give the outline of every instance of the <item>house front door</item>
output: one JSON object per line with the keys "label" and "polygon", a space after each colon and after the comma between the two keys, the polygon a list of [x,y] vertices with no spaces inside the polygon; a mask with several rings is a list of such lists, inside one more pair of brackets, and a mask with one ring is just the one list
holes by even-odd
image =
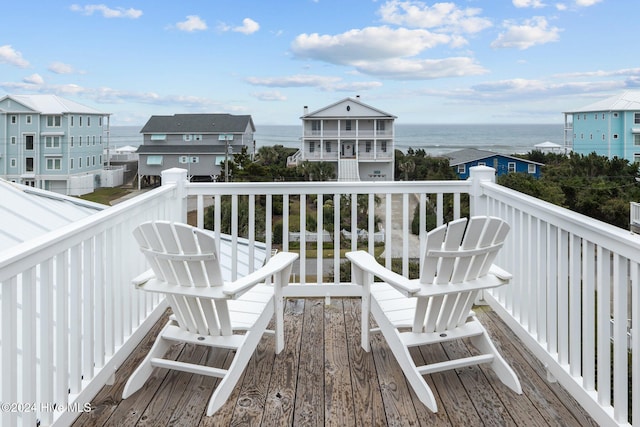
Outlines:
{"label": "house front door", "polygon": [[342,142],[341,147],[341,157],[344,158],[355,158],[355,142],[351,141],[346,141],[348,142]]}

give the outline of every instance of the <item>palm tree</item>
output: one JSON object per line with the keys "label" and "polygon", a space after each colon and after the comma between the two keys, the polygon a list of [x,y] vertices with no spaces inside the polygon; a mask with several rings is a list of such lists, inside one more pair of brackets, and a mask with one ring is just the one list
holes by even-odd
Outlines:
{"label": "palm tree", "polygon": [[415,170],[415,162],[411,159],[403,159],[398,165],[398,169],[402,172],[404,173],[404,180],[407,181],[409,180],[409,174],[414,172]]}

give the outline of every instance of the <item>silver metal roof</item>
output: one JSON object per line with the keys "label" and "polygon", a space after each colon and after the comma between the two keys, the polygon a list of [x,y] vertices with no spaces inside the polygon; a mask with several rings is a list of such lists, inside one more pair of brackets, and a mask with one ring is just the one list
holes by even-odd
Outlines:
{"label": "silver metal roof", "polygon": [[0,252],[10,249],[16,245],[42,235],[102,210],[107,206],[67,196],[14,183],[0,179]]}
{"label": "silver metal roof", "polygon": [[598,112],[615,111],[636,111],[640,110],[640,91],[626,91],[621,94],[604,99],[588,105],[581,108],[565,112],[568,113]]}

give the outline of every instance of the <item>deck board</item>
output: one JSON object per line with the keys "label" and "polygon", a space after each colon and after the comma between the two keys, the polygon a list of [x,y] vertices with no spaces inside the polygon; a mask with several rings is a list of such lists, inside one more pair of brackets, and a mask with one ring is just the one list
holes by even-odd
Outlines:
{"label": "deck board", "polygon": [[[544,368],[490,308],[480,307],[476,311],[502,354],[516,371],[522,383],[523,395],[517,395],[501,383],[489,368],[477,366],[437,373],[426,377],[434,392],[439,410],[434,414],[421,404],[407,383],[382,335],[371,335],[372,352],[366,353],[360,346],[359,299],[332,298],[328,306],[323,299],[287,300],[285,316],[285,349],[278,355],[274,354],[274,336],[267,336],[262,340],[227,403],[212,417],[205,416],[206,406],[212,390],[219,380],[215,378],[157,369],[144,387],[127,400],[120,399],[124,383],[149,349],[166,319],[160,321],[116,374],[115,384],[104,387],[92,402],[93,411],[81,415],[73,425],[109,426],[113,425],[132,426],[161,425],[184,426],[282,426],[315,425],[364,426],[407,426],[533,425],[593,426],[597,425],[560,385],[547,382]],[[217,366],[228,366],[233,355],[232,351],[207,349],[188,345],[174,345],[169,351],[171,357],[182,361],[195,360]],[[466,341],[410,349],[417,362],[442,360],[448,357],[473,354],[476,350]]]}

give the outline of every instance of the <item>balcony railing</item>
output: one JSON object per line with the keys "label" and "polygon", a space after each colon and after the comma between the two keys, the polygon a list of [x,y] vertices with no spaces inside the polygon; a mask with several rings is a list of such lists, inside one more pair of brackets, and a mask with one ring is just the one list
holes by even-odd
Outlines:
{"label": "balcony railing", "polygon": [[[285,289],[289,297],[360,296],[360,288],[340,279],[341,256],[339,250],[323,252],[324,242],[312,251],[302,232],[299,244],[288,241],[289,228],[317,232],[319,228],[365,230],[372,238],[361,242],[372,254],[377,248],[373,238],[378,216],[385,234],[383,263],[390,267],[393,258],[401,258],[401,271],[408,274],[416,246],[422,254],[427,225],[441,224],[466,212],[504,217],[513,227],[498,264],[515,275],[511,285],[485,295],[485,299],[547,367],[550,378],[558,380],[600,425],[640,425],[640,366],[629,354],[640,354],[640,295],[638,284],[640,277],[640,240],[630,233],[496,185],[493,168],[477,167],[468,181],[287,183],[187,183],[185,170],[164,171],[163,186],[64,228],[0,254],[1,360],[2,376],[1,401],[24,405],[34,401],[34,411],[2,411],[2,425],[68,425],[112,375],[164,309],[164,302],[132,289],[130,279],[147,268],[131,237],[131,230],[143,220],[158,219],[185,221],[188,195],[197,201],[197,226],[212,223],[215,234],[230,230],[232,249],[242,237],[266,243],[266,249],[300,250],[295,282]],[[418,211],[420,236],[410,234],[414,208]],[[325,202],[332,199],[334,218],[326,218]],[[340,248],[340,233],[333,233],[332,247]],[[232,272],[237,271],[237,250],[232,250]],[[275,227],[275,217],[281,217],[282,228]],[[358,242],[353,238],[349,248],[356,249]],[[384,209],[377,208],[376,200],[384,202]],[[314,216],[313,226],[306,219]],[[628,348],[627,332],[632,338]]]}

